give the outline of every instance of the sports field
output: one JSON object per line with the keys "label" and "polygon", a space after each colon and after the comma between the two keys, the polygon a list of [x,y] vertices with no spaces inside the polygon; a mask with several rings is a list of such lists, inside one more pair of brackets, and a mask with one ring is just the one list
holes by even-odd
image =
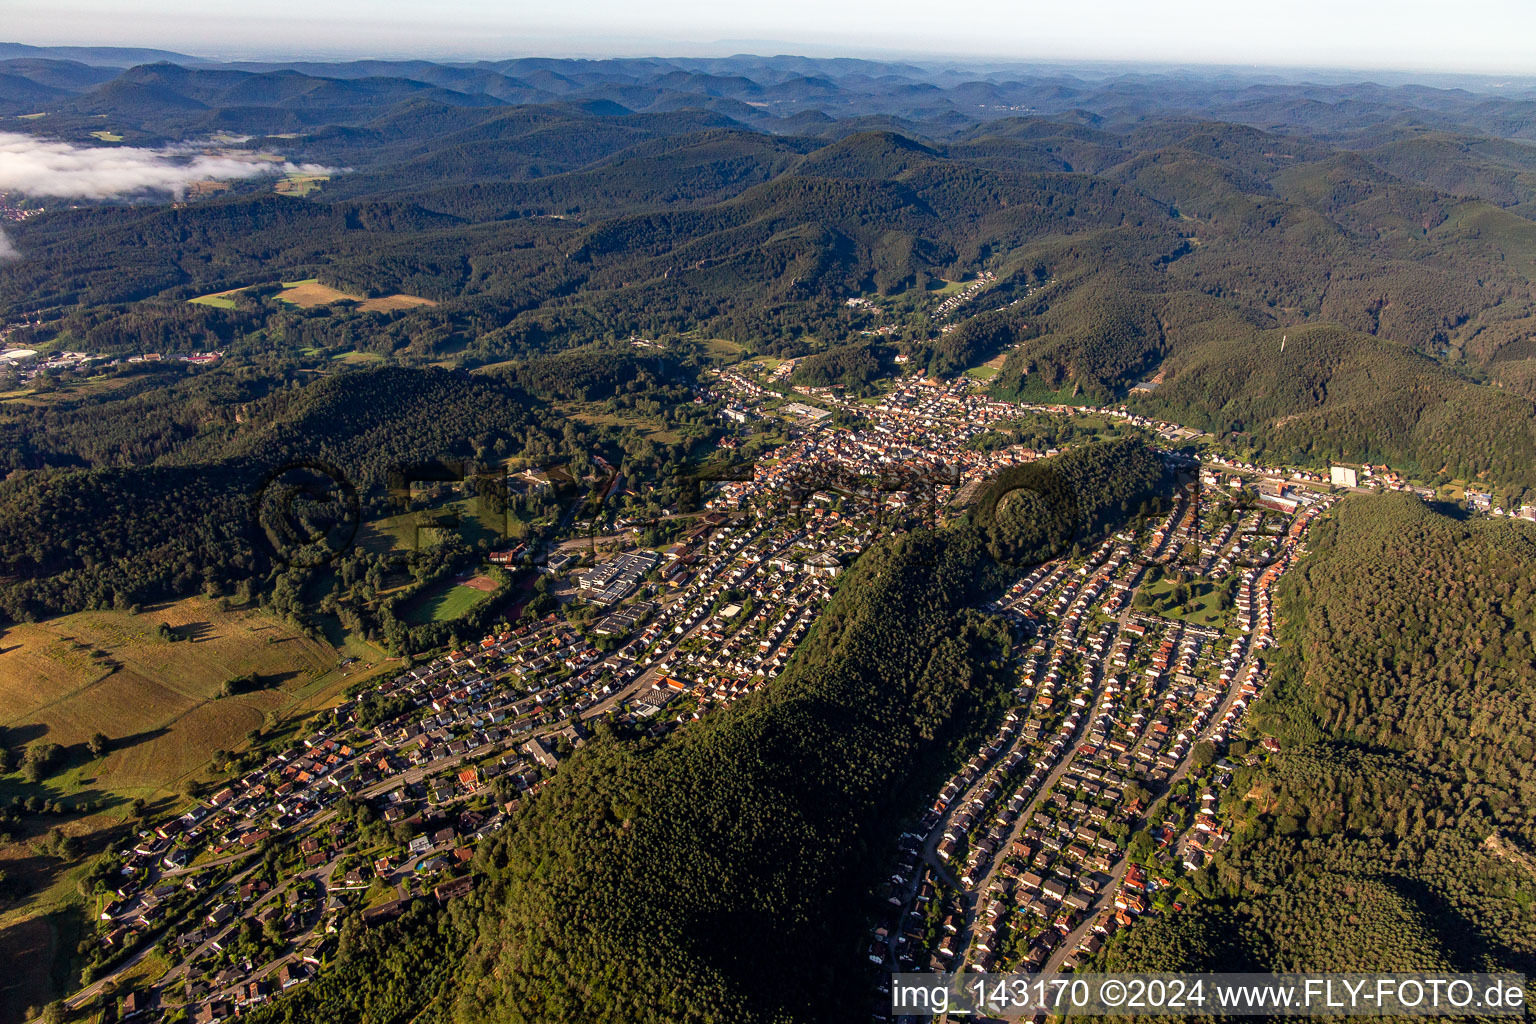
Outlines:
{"label": "sports field", "polygon": [[400,620],[413,625],[419,625],[434,621],[445,622],[459,618],[489,598],[496,588],[500,586],[500,581],[487,576],[477,576],[469,579],[449,578],[429,585],[401,605],[399,611]]}

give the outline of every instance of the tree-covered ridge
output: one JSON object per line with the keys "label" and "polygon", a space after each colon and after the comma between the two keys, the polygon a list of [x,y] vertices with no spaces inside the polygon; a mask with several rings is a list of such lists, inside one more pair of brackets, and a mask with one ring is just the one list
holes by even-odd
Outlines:
{"label": "tree-covered ridge", "polygon": [[1417,763],[1457,768],[1470,781],[1483,781],[1507,792],[1517,806],[1536,805],[1536,575],[1536,538],[1527,524],[1495,521],[1459,522],[1434,512],[1412,498],[1398,496],[1346,503],[1314,533],[1315,556],[1302,567],[1287,606],[1303,643],[1297,682],[1323,734],[1401,752]]}
{"label": "tree-covered ridge", "polygon": [[1117,969],[1390,970],[1442,969],[1531,971],[1536,962],[1535,881],[1523,856],[1536,845],[1529,809],[1533,798],[1531,702],[1536,696],[1536,661],[1530,634],[1536,543],[1525,524],[1452,520],[1403,495],[1348,498],[1311,533],[1312,554],[1281,585],[1282,645],[1276,653],[1276,683],[1258,708],[1260,727],[1278,735],[1284,749],[1256,769],[1241,767],[1221,810],[1236,827],[1232,844],[1207,867],[1181,880],[1188,911],[1140,923],[1106,949],[1106,963]]}
{"label": "tree-covered ridge", "polygon": [[[828,356],[803,370],[803,381],[861,383],[876,370],[858,347],[876,325],[918,366],[951,375],[1009,351],[996,387],[1001,395],[1118,400],[1138,381],[1160,374],[1158,391],[1128,396],[1137,410],[1232,434],[1236,444],[1288,461],[1384,461],[1434,480],[1475,479],[1516,492],[1535,487],[1529,396],[1536,393],[1535,225],[1520,191],[1527,166],[1506,141],[1409,133],[1350,150],[1334,134],[1286,136],[1239,124],[1171,117],[1079,125],[1037,117],[949,127],[848,122],[831,135],[763,134],[718,115],[531,106],[435,110],[425,101],[367,125],[299,131],[293,145],[358,168],[309,200],[245,192],[176,209],[141,206],[54,210],[13,229],[27,258],[0,269],[0,308],[49,314],[38,340],[115,354],[216,348],[265,362],[366,354],[406,362],[492,363],[630,335],[724,337],[760,353]],[[276,281],[310,276],[353,295],[419,294],[438,305],[364,313],[341,303],[303,309],[275,298]],[[987,286],[952,310],[928,294],[941,281],[974,281],[985,270]],[[897,300],[896,323],[843,305],[849,295]],[[244,285],[229,310],[185,300]],[[1438,176],[1432,169],[1452,149],[1462,170]],[[222,89],[195,75],[187,88]]]}
{"label": "tree-covered ridge", "polygon": [[[858,934],[876,878],[879,849],[915,796],[907,783],[947,757],[953,744],[997,708],[1008,683],[999,662],[1008,642],[1006,630],[966,609],[996,572],[985,550],[983,527],[962,525],[937,533],[919,532],[865,552],[780,680],[759,699],[657,743],[600,739],[571,762],[492,849],[487,861],[497,892],[466,973],[455,1019],[493,1018],[520,1021],[844,1020],[860,1012]],[[1146,450],[1101,444],[1053,460],[1086,488],[1078,498],[1096,531],[1122,516],[1121,495],[1105,491],[1122,462],[1134,463]],[[800,982],[786,987],[773,980],[792,975]]]}
{"label": "tree-covered ridge", "polygon": [[[871,873],[895,812],[910,798],[903,783],[996,706],[1006,682],[996,670],[1007,633],[963,610],[985,558],[974,530],[921,534],[870,551],[861,560],[787,673],[764,698],[697,724],[659,743],[600,738],[586,747],[510,827],[485,858],[495,893],[462,977],[454,1018],[542,1022],[620,1019],[641,1021],[845,1019],[859,1007],[857,935]],[[783,972],[795,972],[796,986],[776,985]]]}
{"label": "tree-covered ridge", "polygon": [[987,529],[988,548],[993,557],[1010,565],[1027,566],[1079,550],[1116,524],[1144,511],[1162,490],[1166,472],[1156,454],[1137,440],[1123,439],[1084,446],[1053,459],[1011,467],[1000,472],[981,495],[974,515]]}
{"label": "tree-covered ridge", "polygon": [[664,398],[667,379],[686,380],[686,376],[674,362],[663,357],[647,358],[631,347],[588,347],[534,356],[506,368],[502,375],[527,392],[540,398],[563,400],[596,400],[609,398],[621,392]]}
{"label": "tree-covered ridge", "polygon": [[865,342],[840,345],[806,357],[796,365],[792,378],[793,382],[823,387],[835,384],[853,387],[869,383],[884,375],[887,369],[883,357],[884,349],[877,344]]}
{"label": "tree-covered ridge", "polygon": [[1177,327],[1183,345],[1165,363],[1171,378],[1137,405],[1151,412],[1218,432],[1238,432],[1276,460],[1318,465],[1343,459],[1385,463],[1431,478],[1483,478],[1515,494],[1532,486],[1531,458],[1536,456],[1536,432],[1529,398],[1471,382],[1424,356],[1387,341],[1332,327],[1260,331],[1231,319]]}
{"label": "tree-covered ridge", "polygon": [[[227,590],[262,577],[271,565],[271,549],[262,541],[252,505],[265,479],[289,463],[315,461],[333,465],[355,488],[383,487],[392,471],[436,457],[488,461],[526,452],[552,456],[560,429],[543,423],[522,391],[490,377],[433,369],[386,368],[327,377],[301,387],[273,389],[238,406],[240,423],[228,407],[218,427],[206,429],[155,464],[98,466],[21,474],[0,484],[0,518],[6,538],[0,548],[0,608],[12,620],[95,607],[124,606],[186,594],[209,586]],[[133,440],[133,416],[129,414],[109,421],[71,420],[62,436],[90,438],[94,425],[106,432],[90,442],[111,451],[117,437]]]}

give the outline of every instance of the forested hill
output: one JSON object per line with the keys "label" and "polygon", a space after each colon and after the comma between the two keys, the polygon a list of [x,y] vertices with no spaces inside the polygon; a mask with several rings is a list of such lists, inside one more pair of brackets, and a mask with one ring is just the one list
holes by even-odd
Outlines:
{"label": "forested hill", "polygon": [[[120,607],[196,592],[208,584],[225,591],[261,578],[271,569],[270,550],[262,543],[251,505],[268,475],[294,462],[329,462],[358,490],[381,487],[392,470],[434,458],[497,459],[526,452],[550,454],[562,428],[518,389],[498,379],[434,369],[383,368],[314,381],[307,387],[258,392],[185,389],[182,399],[197,398],[202,429],[155,464],[114,464],[17,474],[0,485],[0,518],[7,540],[0,554],[0,615],[13,621],[90,608]],[[87,452],[153,446],[167,425],[157,418],[144,423],[130,411],[111,419],[83,416],[62,430],[40,431],[39,447],[53,437]]]}
{"label": "forested hill", "polygon": [[1314,551],[1282,588],[1283,629],[1275,689],[1259,709],[1264,726],[1277,732],[1285,749],[1260,771],[1242,770],[1223,808],[1241,821],[1229,850],[1187,883],[1192,910],[1137,927],[1106,956],[1114,969],[1328,970],[1536,970],[1536,881],[1519,853],[1536,847],[1531,807],[1536,800],[1536,584],[1536,539],[1526,524],[1457,521],[1404,496],[1350,497],[1311,534]]}
{"label": "forested hill", "polygon": [[[952,375],[1002,355],[999,395],[1099,402],[1127,398],[1136,410],[1189,422],[1262,457],[1321,466],[1332,460],[1385,462],[1437,482],[1477,479],[1517,500],[1536,485],[1536,101],[1521,93],[1282,83],[1236,90],[1180,77],[1082,79],[876,64],[775,60],[446,64],[374,62],[286,67],[157,64],[83,74],[32,57],[1,73],[59,93],[52,102],[29,93],[0,129],[98,148],[103,115],[128,144],[159,145],[236,129],[245,141],[204,143],[229,156],[309,162],[331,170],[303,184],[257,176],[185,203],[24,201],[48,210],[6,229],[23,258],[0,264],[0,318],[41,320],[16,341],[115,354],[216,349],[242,358],[316,363],[357,353],[408,363],[492,363],[603,339],[720,337],[760,354],[813,356],[798,381],[861,385],[897,363]],[[282,299],[282,282],[315,278],[349,298],[309,307]],[[1129,393],[1133,384],[1156,375],[1157,391]]]}
{"label": "forested hill", "polygon": [[[909,784],[963,749],[955,744],[998,710],[1009,681],[996,670],[1008,641],[1005,627],[968,609],[998,575],[986,549],[987,527],[965,525],[876,547],[861,558],[787,671],[761,700],[677,733],[657,746],[599,743],[571,762],[486,858],[496,886],[456,1004],[457,1017],[536,1021],[850,1020],[863,1010],[857,938],[879,880],[879,851],[894,838],[895,817],[922,799]],[[1160,491],[1160,475],[1145,448],[1131,442],[1073,450],[1053,461],[1055,470],[1085,484],[1079,496],[1085,541],[1095,539]],[[1053,552],[1043,546],[1018,555],[1040,559]]]}
{"label": "forested hill", "polygon": [[[179,168],[196,153],[245,165],[246,176],[92,199],[101,189],[1,195],[0,332],[19,352],[0,369],[0,621],[206,594],[255,604],[317,634],[313,613],[410,656],[481,634],[506,594],[458,618],[411,626],[395,610],[513,533],[532,551],[570,538],[600,463],[624,475],[623,517],[658,523],[702,451],[762,455],[806,428],[777,415],[776,391],[819,384],[867,394],[893,375],[971,376],[996,399],[1116,405],[1206,431],[1213,450],[1270,465],[1387,464],[1429,485],[1500,491],[1501,508],[1536,501],[1536,90],[1472,79],[1408,85],[795,58],[214,63],[171,55],[0,50],[0,131],[8,148],[44,145]],[[333,970],[249,1015],[262,1021],[837,1022],[866,1018],[864,934],[894,834],[1006,700],[1008,630],[974,609],[1005,571],[1090,544],[1151,505],[1167,481],[1152,451],[1122,440],[1006,472],[970,520],[876,544],[858,560],[776,684],[661,740],[599,733],[478,849],[476,894],[339,943]],[[1460,521],[1402,498],[1349,498],[1313,529],[1310,553],[1282,589],[1273,689],[1253,714],[1282,750],[1242,764],[1222,810],[1237,832],[1215,864],[1182,880],[1186,910],[1136,925],[1104,954],[1111,967],[1536,968],[1536,882],[1523,867],[1536,845],[1536,546],[1521,523]],[[283,565],[253,511],[272,472],[303,461],[329,464],[361,490],[371,539],[322,567]],[[435,506],[431,522],[404,521],[382,488],[392,469],[438,459],[549,473]],[[453,524],[464,531],[407,552],[398,535]],[[721,416],[727,403],[757,392],[769,415]],[[1036,449],[1059,443],[1044,415],[1023,425]],[[518,613],[538,619],[556,602],[544,583]],[[728,399],[708,369],[741,372]],[[861,419],[845,400],[831,424]],[[681,538],[652,528],[647,548]]]}

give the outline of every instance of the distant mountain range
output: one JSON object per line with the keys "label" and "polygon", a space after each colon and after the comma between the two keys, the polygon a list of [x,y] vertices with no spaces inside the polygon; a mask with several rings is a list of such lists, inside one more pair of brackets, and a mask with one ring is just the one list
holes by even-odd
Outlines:
{"label": "distant mountain range", "polygon": [[139,64],[161,61],[171,61],[179,63],[204,63],[203,59],[170,51],[147,48],[80,46],[36,46],[18,43],[0,42],[0,60],[25,59],[36,59],[77,62],[100,67],[129,67]]}
{"label": "distant mountain range", "polygon": [[0,116],[49,115],[35,130],[62,136],[99,129],[102,116],[140,141],[174,138],[245,124],[246,130],[288,133],[326,126],[361,127],[392,120],[425,103],[464,109],[560,103],[610,115],[700,109],[765,132],[803,134],[822,117],[844,121],[837,134],[879,126],[939,139],[971,126],[1011,115],[1066,117],[1099,127],[1126,127],[1148,117],[1175,114],[1349,138],[1406,127],[1485,131],[1507,137],[1536,137],[1536,84],[1457,78],[1458,88],[1339,81],[1337,73],[1320,74],[1315,82],[1225,71],[970,66],[837,58],[773,57],[575,59],[533,58],[453,63],[418,60],[377,60],[220,63],[166,51],[124,48],[40,47],[3,42],[0,46]]}

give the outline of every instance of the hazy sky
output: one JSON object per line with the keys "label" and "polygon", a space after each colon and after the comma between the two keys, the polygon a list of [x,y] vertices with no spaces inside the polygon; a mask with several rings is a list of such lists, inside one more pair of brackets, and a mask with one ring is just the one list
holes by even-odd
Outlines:
{"label": "hazy sky", "polygon": [[1250,0],[792,0],[729,2],[694,0],[573,0],[533,3],[522,0],[260,0],[0,0],[0,37],[21,43],[155,46],[211,56],[418,55],[451,57],[528,55],[697,54],[783,50],[816,54],[947,54],[1026,59],[1091,59],[1536,73],[1536,0],[1280,0],[1261,4]]}

